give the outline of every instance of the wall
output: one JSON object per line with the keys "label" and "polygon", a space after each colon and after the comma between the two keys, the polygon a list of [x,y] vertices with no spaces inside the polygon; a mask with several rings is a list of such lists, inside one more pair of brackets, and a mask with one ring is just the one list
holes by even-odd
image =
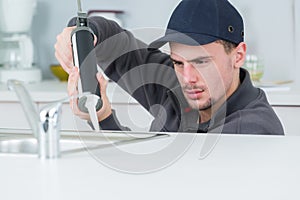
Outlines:
{"label": "wall", "polygon": [[[300,41],[296,36],[300,34],[299,0],[242,0],[231,0],[241,13],[245,19],[246,39],[248,46],[248,53],[255,54],[263,58],[265,69],[264,80],[297,80],[300,86],[298,74],[300,74],[300,61],[296,58],[300,56],[299,49]],[[49,64],[57,62],[54,56],[54,49],[55,37],[65,27],[68,20],[76,14],[77,5],[75,0],[67,0],[61,1],[55,0],[51,1],[47,0],[38,0],[38,9],[34,20],[32,33],[36,49],[36,60],[42,69],[44,78],[53,78],[48,68]],[[178,4],[179,0],[162,0],[153,0],[149,1],[141,0],[82,0],[84,10],[93,9],[113,9],[124,10],[125,14],[122,17],[125,27],[129,29],[136,29],[144,27],[155,27],[164,28],[174,7]],[[143,31],[141,35],[145,37]]]}
{"label": "wall", "polygon": [[298,0],[278,0],[274,1],[270,0],[249,0],[245,1],[235,0],[231,0],[241,13],[244,18],[245,24],[245,37],[248,44],[248,52],[252,54],[256,54],[263,59],[265,67],[265,74],[263,78],[267,80],[282,80],[299,79],[296,70],[299,72],[299,64],[296,63],[296,33],[295,31],[297,22],[299,24],[298,18],[296,23],[296,14],[299,15],[300,9],[295,9],[294,5]]}
{"label": "wall", "polygon": [[[77,11],[77,0],[51,0],[53,1],[45,0],[38,0],[38,8],[33,23],[32,31],[33,39],[35,44],[36,56],[35,60],[43,71],[44,78],[53,78],[49,69],[49,64],[57,62],[54,55],[54,46],[56,39],[56,35],[62,31],[70,18],[76,15]],[[179,0],[162,0],[153,0],[149,1],[141,0],[82,0],[82,6],[84,10],[95,9],[111,9],[122,10],[126,12],[122,15],[122,19],[126,28],[133,29],[144,27],[157,27],[164,28],[166,25],[170,15]]]}
{"label": "wall", "polygon": [[294,78],[297,82],[296,84],[300,87],[300,52],[300,0],[295,0],[294,4],[294,8],[295,30],[296,41],[295,46],[296,44],[296,67],[294,73]]}

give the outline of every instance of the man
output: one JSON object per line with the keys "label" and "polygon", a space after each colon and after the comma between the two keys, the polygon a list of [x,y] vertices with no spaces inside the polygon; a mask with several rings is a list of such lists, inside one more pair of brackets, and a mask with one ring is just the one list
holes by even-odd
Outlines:
{"label": "man", "polygon": [[[186,132],[198,132],[203,133],[210,132],[240,134],[273,134],[280,135],[284,134],[281,123],[269,104],[263,91],[252,86],[248,72],[241,68],[244,62],[246,54],[246,45],[244,41],[244,34],[243,19],[235,8],[226,0],[183,0],[174,11],[170,19],[165,36],[155,41],[148,46],[142,42],[134,38],[131,33],[119,27],[116,23],[99,17],[90,19],[91,27],[94,31],[97,38],[96,52],[99,65],[103,68],[106,75],[127,91],[152,114],[155,118],[151,126],[151,131]],[[73,28],[67,28],[57,37],[56,56],[66,71],[70,73],[69,88],[69,94],[73,94],[78,76],[78,71],[73,68],[70,44],[70,33]],[[101,93],[105,101],[104,108],[98,112],[99,124],[102,129],[124,129],[115,118],[105,94],[105,83],[103,78],[98,77],[102,89]],[[170,47],[170,56],[163,53],[157,49],[168,42]],[[87,115],[79,111],[75,101],[74,113],[88,120]],[[73,19],[69,25],[75,24]]]}

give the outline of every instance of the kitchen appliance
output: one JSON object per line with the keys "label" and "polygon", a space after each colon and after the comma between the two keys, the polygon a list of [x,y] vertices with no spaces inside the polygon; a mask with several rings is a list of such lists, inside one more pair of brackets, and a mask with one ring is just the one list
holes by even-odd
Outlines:
{"label": "kitchen appliance", "polygon": [[30,35],[30,31],[32,22],[33,15],[34,15],[37,3],[37,0],[0,0],[0,69],[0,81],[5,82],[10,79],[17,79],[26,82],[36,82],[41,81],[41,70],[35,66],[33,61],[34,57],[34,49],[32,40]]}

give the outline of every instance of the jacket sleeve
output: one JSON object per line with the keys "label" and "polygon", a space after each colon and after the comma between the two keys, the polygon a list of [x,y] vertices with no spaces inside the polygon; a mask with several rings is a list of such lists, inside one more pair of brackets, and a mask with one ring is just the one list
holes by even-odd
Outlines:
{"label": "jacket sleeve", "polygon": [[115,110],[112,110],[112,114],[105,119],[103,121],[99,122],[100,129],[103,130],[116,130],[125,131],[129,131],[131,130],[127,127],[122,126],[118,120],[115,113]]}
{"label": "jacket sleeve", "polygon": [[[158,104],[162,105],[165,101],[167,97],[167,91],[175,87],[179,86],[171,61],[168,55],[158,50],[152,49],[148,49],[148,45],[141,41],[135,38],[131,32],[123,29],[115,22],[101,17],[91,17],[89,20],[90,26],[97,37],[96,55],[97,55],[98,64],[109,78],[114,81],[132,96],[155,117],[155,114],[150,109],[152,105]],[[72,19],[68,25],[75,25],[75,19]]]}
{"label": "jacket sleeve", "polygon": [[[130,131],[130,128],[123,126],[120,123],[116,116],[115,110],[112,110],[112,114],[108,116],[108,117],[103,120],[99,122],[99,126],[100,130],[105,130],[122,131]],[[91,121],[87,121],[87,122],[94,131],[95,129]]]}
{"label": "jacket sleeve", "polygon": [[[149,49],[147,44],[134,37],[133,33],[120,27],[116,22],[100,17],[91,17],[89,20],[90,26],[97,38],[97,43],[95,50],[98,64],[109,78],[115,82],[140,103],[155,119],[159,119],[161,114],[161,109],[157,108],[165,108],[168,103],[170,93],[173,93],[173,89],[180,88],[170,57],[166,54],[156,49]],[[106,121],[100,122],[101,129],[110,129],[118,126],[122,129],[122,125],[113,126],[119,124],[114,116],[110,116]],[[75,25],[75,19],[71,20],[69,25]]]}

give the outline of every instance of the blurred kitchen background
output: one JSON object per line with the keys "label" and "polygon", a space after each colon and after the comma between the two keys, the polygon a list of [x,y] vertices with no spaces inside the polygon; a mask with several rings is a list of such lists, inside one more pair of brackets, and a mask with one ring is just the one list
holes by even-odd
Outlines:
{"label": "blurred kitchen background", "polygon": [[[299,85],[300,79],[300,0],[230,0],[236,6],[243,16],[245,21],[245,34],[248,45],[248,53],[257,56],[262,60],[264,67],[264,72],[263,79],[270,81],[281,81],[292,80]],[[34,15],[30,32],[34,46],[34,62],[42,71],[43,80],[48,79],[55,79],[50,71],[49,66],[58,63],[54,55],[54,46],[56,39],[56,35],[60,33],[66,25],[69,19],[77,14],[77,4],[76,0],[37,0],[37,7]],[[165,28],[172,12],[180,0],[153,0],[149,1],[141,0],[82,0],[82,6],[84,10],[117,10],[125,12],[117,15],[126,29],[133,30],[144,28]]]}

